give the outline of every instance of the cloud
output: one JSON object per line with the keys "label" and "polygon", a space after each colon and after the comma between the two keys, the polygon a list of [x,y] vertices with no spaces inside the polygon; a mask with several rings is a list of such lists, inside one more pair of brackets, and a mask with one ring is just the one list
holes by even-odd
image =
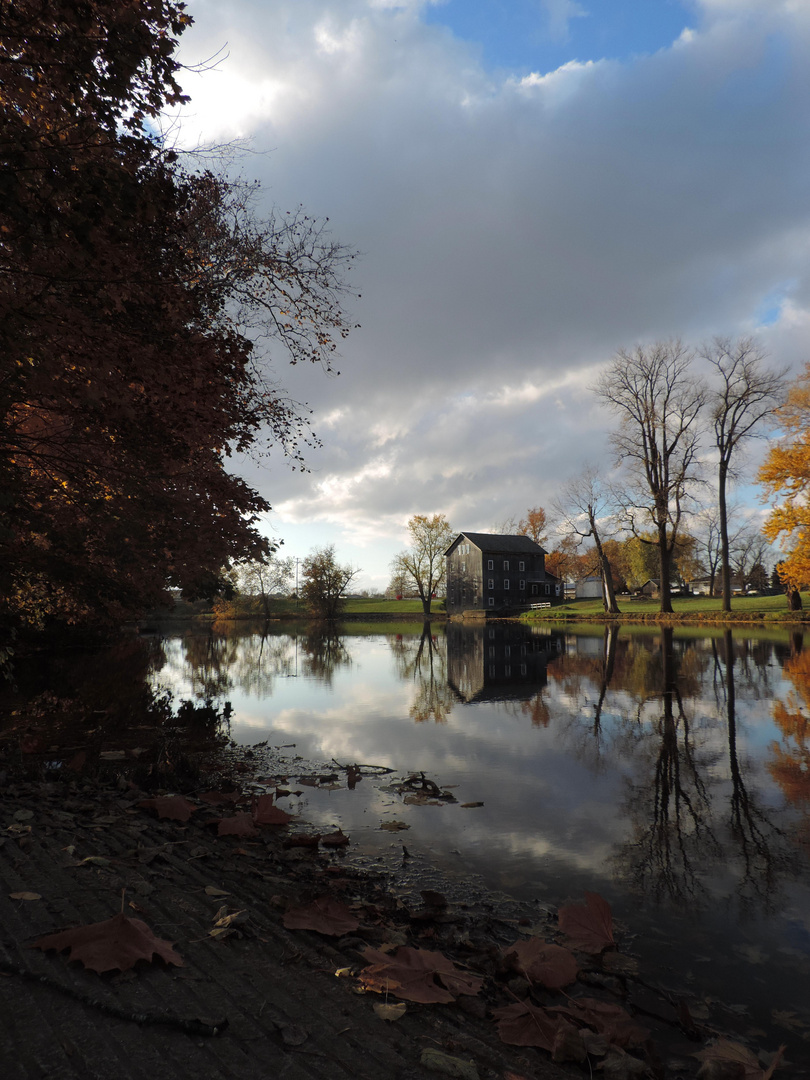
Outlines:
{"label": "cloud", "polygon": [[[810,211],[807,205],[810,13],[797,2],[701,0],[695,24],[667,49],[623,63],[596,57],[524,76],[494,74],[482,67],[479,52],[440,26],[425,24],[421,3],[232,0],[230,5],[192,0],[196,24],[182,46],[188,63],[212,54],[227,41],[228,57],[207,75],[185,77],[193,101],[184,120],[183,140],[252,137],[244,171],[261,178],[267,201],[328,216],[335,235],[363,252],[352,281],[363,297],[353,312],[362,326],[345,345],[339,380],[295,368],[276,372],[295,399],[309,401],[325,447],[311,455],[312,474],[247,470],[274,504],[281,534],[285,518],[326,522],[340,535],[376,533],[382,576],[408,515],[444,511],[458,528],[482,528],[552,498],[562,483],[587,461],[605,461],[607,418],[586,390],[596,370],[618,347],[678,334],[688,341],[758,329],[777,362],[800,362],[810,306],[808,267]],[[575,4],[548,5],[559,20],[575,16]]]}

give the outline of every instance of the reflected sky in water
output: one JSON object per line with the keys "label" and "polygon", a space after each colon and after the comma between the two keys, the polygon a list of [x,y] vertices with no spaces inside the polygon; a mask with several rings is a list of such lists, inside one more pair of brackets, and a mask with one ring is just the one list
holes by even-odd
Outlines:
{"label": "reflected sky in water", "polygon": [[[295,776],[295,758],[388,766],[400,776],[422,771],[459,800],[448,806],[410,806],[368,778],[350,790],[306,791],[301,816],[317,824],[339,824],[364,851],[392,850],[405,836],[409,851],[438,862],[452,874],[480,876],[489,887],[555,904],[593,888],[611,899],[619,917],[645,937],[660,963],[682,951],[687,940],[707,992],[720,993],[743,974],[764,1006],[772,992],[768,965],[778,963],[781,993],[806,993],[810,947],[810,727],[810,655],[801,636],[776,631],[760,635],[594,628],[580,634],[509,625],[435,625],[424,631],[418,626],[360,628],[342,634],[293,628],[264,635],[237,628],[165,638],[156,683],[180,696],[231,701],[233,738],[242,743],[289,744],[290,776]],[[379,830],[382,820],[407,821],[410,831],[396,836]],[[484,802],[483,808],[462,809],[464,802]]]}

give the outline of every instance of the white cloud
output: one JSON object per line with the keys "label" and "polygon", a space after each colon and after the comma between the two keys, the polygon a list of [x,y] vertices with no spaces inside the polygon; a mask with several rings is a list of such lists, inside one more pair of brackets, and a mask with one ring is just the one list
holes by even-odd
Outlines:
{"label": "white cloud", "polygon": [[619,346],[677,334],[690,341],[752,330],[760,318],[764,300],[789,281],[774,322],[760,331],[776,362],[801,363],[810,314],[810,209],[807,205],[810,7],[777,0],[701,0],[693,26],[671,48],[628,62],[569,62],[554,72],[498,77],[483,69],[474,49],[421,19],[424,4],[325,0],[231,1],[191,0],[196,25],[183,45],[187,61],[198,60],[228,43],[229,56],[214,73],[186,79],[193,99],[185,138],[194,142],[200,129],[210,141],[248,132],[254,141],[243,170],[262,178],[268,200],[329,216],[335,234],[363,252],[352,282],[364,296],[353,313],[363,326],[346,343],[339,380],[296,368],[278,373],[294,399],[309,401],[325,446],[311,455],[312,474],[248,472],[276,506],[276,529],[284,536],[285,518],[329,522],[336,536],[376,537],[382,577],[408,514],[445,511],[457,527],[486,527],[537,503],[549,503],[562,483],[587,460],[606,460],[606,418],[586,390],[596,370]]}

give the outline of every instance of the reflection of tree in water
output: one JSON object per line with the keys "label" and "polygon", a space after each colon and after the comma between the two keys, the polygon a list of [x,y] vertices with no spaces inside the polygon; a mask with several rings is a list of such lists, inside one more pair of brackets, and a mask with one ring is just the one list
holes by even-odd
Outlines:
{"label": "reflection of tree in water", "polygon": [[335,630],[332,624],[318,623],[298,638],[301,669],[303,674],[317,679],[330,687],[334,674],[338,669],[352,667],[352,657],[346,645],[345,638]]}
{"label": "reflection of tree in water", "polygon": [[771,756],[768,766],[769,773],[779,786],[785,798],[801,815],[796,834],[798,842],[809,853],[810,851],[810,652],[802,649],[802,635],[798,634],[794,642],[794,655],[784,662],[783,672],[795,685],[785,701],[775,700],[773,707],[774,720],[781,732],[781,741],[772,743],[769,748]]}
{"label": "reflection of tree in water", "polygon": [[[726,726],[724,745],[714,739],[717,723],[707,717],[701,728],[700,744],[696,743],[684,703],[686,692],[702,665],[694,663],[699,650],[685,648],[679,655],[691,663],[679,666],[673,651],[672,630],[664,627],[660,652],[662,680],[656,713],[650,716],[649,705],[639,706],[637,723],[639,760],[647,759],[651,775],[646,783],[631,783],[627,809],[634,826],[634,840],[619,852],[619,863],[643,891],[681,901],[695,901],[708,893],[708,878],[725,872],[733,876],[733,894],[741,905],[772,909],[778,902],[779,881],[796,871],[797,864],[773,811],[764,807],[746,775],[750,771],[739,755],[735,679],[735,644],[730,630],[724,634],[721,662],[715,643],[711,643],[715,658],[714,683],[719,709],[725,712]],[[744,663],[743,679],[752,678],[751,666]],[[720,816],[727,795],[728,816]]]}
{"label": "reflection of tree in water", "polygon": [[415,694],[408,714],[417,722],[432,720],[437,723],[444,723],[458,702],[458,697],[448,682],[446,642],[431,633],[431,624],[425,621],[420,637],[400,635],[390,641],[398,674],[403,680],[413,682],[415,689]]}
{"label": "reflection of tree in water", "polygon": [[695,744],[676,677],[672,629],[664,626],[661,630],[660,681],[657,695],[649,694],[639,704],[635,723],[638,727],[638,747],[652,772],[650,778],[642,782],[631,782],[628,809],[634,828],[633,841],[619,852],[619,860],[641,890],[657,897],[665,895],[678,901],[695,900],[703,890],[698,874],[701,860],[720,855],[721,848],[711,827],[711,801],[702,771],[711,763]]}
{"label": "reflection of tree in water", "polygon": [[245,693],[260,698],[272,696],[277,679],[292,677],[297,674],[298,642],[296,634],[272,634],[261,632],[240,637],[231,672],[233,684]]}
{"label": "reflection of tree in water", "polygon": [[237,655],[237,637],[230,632],[211,626],[206,633],[190,632],[182,636],[185,672],[194,696],[201,699],[211,699],[216,700],[225,697],[232,688],[231,669]]}

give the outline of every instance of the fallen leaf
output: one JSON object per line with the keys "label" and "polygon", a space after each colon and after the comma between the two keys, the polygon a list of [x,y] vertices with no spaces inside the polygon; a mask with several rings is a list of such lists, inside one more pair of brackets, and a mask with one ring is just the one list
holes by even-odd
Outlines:
{"label": "fallen leaf", "polygon": [[450,1077],[456,1080],[479,1080],[479,1073],[474,1062],[458,1058],[445,1053],[433,1047],[427,1047],[422,1052],[420,1058],[420,1066],[424,1069]]}
{"label": "fallen leaf", "polygon": [[399,1002],[390,1004],[378,1003],[374,1004],[373,1009],[376,1015],[380,1018],[387,1021],[395,1021],[401,1018],[407,1012],[407,1006],[405,1002]]}
{"label": "fallen leaf", "polygon": [[478,994],[484,981],[461,970],[448,958],[439,952],[405,947],[400,947],[391,957],[376,949],[366,948],[363,955],[371,964],[360,972],[359,978],[365,989],[382,993],[387,992],[406,1000],[423,1003],[450,1003],[460,994]]}
{"label": "fallen leaf", "polygon": [[612,914],[609,904],[599,894],[585,891],[585,905],[572,904],[562,907],[558,913],[559,927],[575,947],[587,952],[597,954],[607,947],[614,945]]}
{"label": "fallen leaf", "polygon": [[493,1015],[498,1021],[498,1032],[502,1042],[512,1045],[541,1047],[551,1053],[560,1025],[560,1018],[551,1015],[544,1009],[524,1001],[493,1009]]}
{"label": "fallen leaf", "polygon": [[140,959],[151,963],[156,955],[169,964],[183,967],[183,961],[169,942],[156,938],[144,921],[119,914],[108,920],[45,936],[34,942],[31,947],[46,950],[54,949],[59,952],[70,949],[70,959],[79,961],[88,969],[101,973],[117,969],[121,971],[130,970]]}
{"label": "fallen leaf", "polygon": [[274,796],[270,794],[262,794],[255,802],[253,808],[253,820],[258,825],[285,825],[294,819],[291,815],[274,805]]}
{"label": "fallen leaf", "polygon": [[308,905],[289,909],[283,917],[283,924],[288,929],[301,929],[312,930],[330,936],[338,936],[355,931],[361,923],[346,905],[328,896],[322,896]]}
{"label": "fallen leaf", "polygon": [[344,847],[350,843],[350,838],[342,832],[339,828],[338,831],[322,836],[321,841],[322,846],[327,847]]}
{"label": "fallen leaf", "polygon": [[484,803],[480,801],[474,802],[469,802],[461,804],[461,808],[476,808],[484,806]]}
{"label": "fallen leaf", "polygon": [[558,989],[577,981],[578,965],[576,959],[571,951],[561,946],[546,943],[535,937],[525,940],[520,940],[510,947],[503,950],[505,959],[513,968],[532,982],[538,982],[548,989]]}
{"label": "fallen leaf", "polygon": [[628,1054],[619,1047],[612,1046],[604,1060],[598,1064],[597,1069],[602,1071],[608,1076],[620,1080],[630,1080],[647,1074],[647,1066],[645,1062]]}
{"label": "fallen leaf", "polygon": [[140,801],[136,804],[141,808],[154,810],[158,818],[176,820],[183,822],[188,821],[197,808],[182,796],[162,796]]}
{"label": "fallen leaf", "polygon": [[230,792],[208,791],[199,796],[200,799],[211,805],[233,804],[241,800],[241,793],[236,791]]}
{"label": "fallen leaf", "polygon": [[65,766],[67,770],[75,772],[81,772],[86,763],[87,757],[86,751],[80,749]]}
{"label": "fallen leaf", "polygon": [[610,1042],[622,1047],[641,1045],[650,1034],[648,1029],[637,1023],[633,1018],[622,1006],[594,998],[583,998],[569,999],[569,1005],[550,1007],[550,1012],[568,1017],[578,1024],[583,1024],[606,1036]]}
{"label": "fallen leaf", "polygon": [[12,899],[24,901],[34,901],[42,899],[41,894],[33,892],[25,891],[10,893],[9,896]]}
{"label": "fallen leaf", "polygon": [[296,833],[285,838],[283,846],[286,848],[317,848],[321,838],[321,834]]}
{"label": "fallen leaf", "polygon": [[410,829],[410,825],[401,821],[393,821],[389,822],[385,822],[381,823],[380,828],[381,830],[390,831],[398,831]]}
{"label": "fallen leaf", "polygon": [[770,1080],[786,1048],[783,1044],[776,1053],[768,1069],[764,1070],[751,1050],[739,1043],[719,1037],[715,1043],[691,1055],[705,1064],[709,1062],[728,1062],[737,1064],[742,1070],[741,1075],[747,1080]]}
{"label": "fallen leaf", "polygon": [[241,812],[230,817],[219,819],[217,832],[218,836],[231,835],[236,836],[247,837],[258,836],[258,831],[255,827],[251,813]]}
{"label": "fallen leaf", "polygon": [[204,892],[208,895],[214,897],[224,897],[230,895],[227,891],[221,889],[213,886],[206,886]]}

